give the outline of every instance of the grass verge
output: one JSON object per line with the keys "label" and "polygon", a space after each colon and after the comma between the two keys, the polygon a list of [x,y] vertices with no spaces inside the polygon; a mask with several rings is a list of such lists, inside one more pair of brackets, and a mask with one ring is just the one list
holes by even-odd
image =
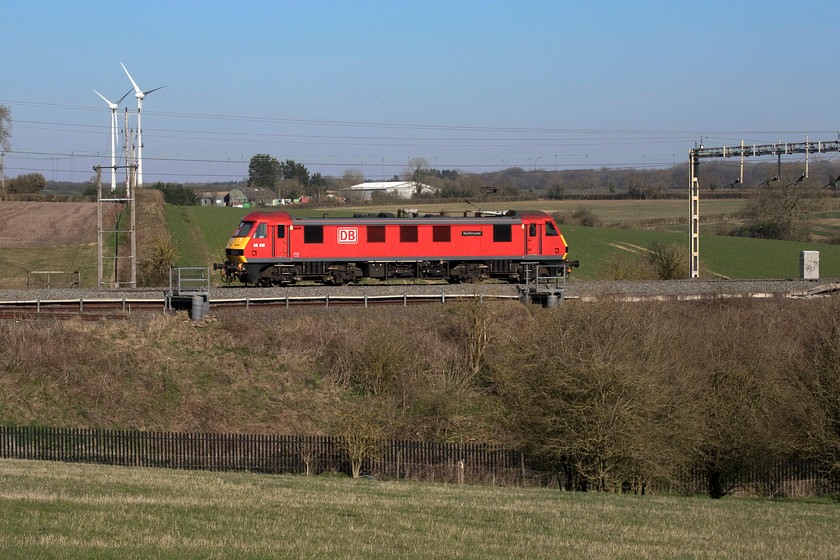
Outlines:
{"label": "grass verge", "polygon": [[840,509],[829,501],[730,499],[714,501],[704,498],[567,493],[541,488],[507,488],[379,481],[338,477],[275,476],[140,469],[9,460],[1,460],[0,475],[0,555],[4,558],[396,558],[742,558],[838,558],[840,545],[835,536]]}

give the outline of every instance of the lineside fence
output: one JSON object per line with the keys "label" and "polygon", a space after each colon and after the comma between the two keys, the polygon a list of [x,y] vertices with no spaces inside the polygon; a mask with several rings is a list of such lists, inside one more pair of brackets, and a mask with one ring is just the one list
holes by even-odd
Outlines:
{"label": "lineside fence", "polygon": [[27,288],[44,288],[48,289],[55,288],[80,288],[81,284],[79,271],[27,271]]}
{"label": "lineside fence", "polygon": [[[352,473],[348,450],[343,439],[338,437],[247,434],[222,434],[124,431],[118,430],[0,426],[0,458],[213,471],[242,471],[271,474],[293,474]],[[372,477],[453,483],[477,483],[499,485],[567,487],[563,474],[532,470],[528,467],[525,453],[486,444],[472,443],[436,443],[405,441],[381,441],[374,458],[364,460],[361,473]],[[839,488],[828,480],[813,461],[796,460],[757,466],[737,474],[737,481],[723,481],[730,493],[743,495],[801,497],[837,493]],[[696,471],[684,480],[645,484],[647,491],[681,494],[703,494],[707,492],[706,475]],[[624,491],[639,491],[629,487]]]}
{"label": "lineside fence", "polygon": [[[219,471],[244,471],[275,474],[294,474],[351,473],[351,465],[342,437],[242,434],[218,434],[122,431],[116,430],[0,426],[0,458],[28,459],[127,466]],[[400,441],[383,441],[375,458],[364,461],[361,473],[379,478],[393,478],[461,483],[521,484],[524,458],[521,453],[484,444],[461,444]]]}

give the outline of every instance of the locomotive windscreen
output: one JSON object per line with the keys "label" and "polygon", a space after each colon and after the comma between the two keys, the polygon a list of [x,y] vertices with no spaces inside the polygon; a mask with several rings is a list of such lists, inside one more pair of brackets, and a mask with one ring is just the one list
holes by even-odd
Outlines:
{"label": "locomotive windscreen", "polygon": [[249,221],[242,221],[237,228],[233,234],[233,237],[248,237],[253,227],[255,222]]}

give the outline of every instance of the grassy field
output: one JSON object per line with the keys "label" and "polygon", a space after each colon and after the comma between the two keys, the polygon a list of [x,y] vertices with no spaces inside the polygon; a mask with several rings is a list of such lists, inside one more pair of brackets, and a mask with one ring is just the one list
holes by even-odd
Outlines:
{"label": "grassy field", "polygon": [[720,559],[781,558],[830,559],[840,557],[840,542],[836,538],[840,508],[827,500],[765,500],[730,498],[714,501],[704,498],[567,493],[541,488],[508,488],[383,481],[337,477],[271,476],[246,474],[191,472],[4,460],[0,462],[0,554],[4,559],[73,558],[240,558],[578,558],[715,558]]}
{"label": "grassy field", "polygon": [[[0,252],[0,267],[9,273],[0,276],[0,288],[7,289],[19,289],[26,288],[27,282],[27,271],[76,271],[80,273],[81,282],[83,287],[94,287],[97,282],[97,246],[84,245],[60,247],[45,247],[34,251],[30,248],[3,248]],[[113,271],[112,264],[107,269]]]}
{"label": "grassy field", "polygon": [[[840,245],[765,240],[703,234],[700,240],[701,275],[705,277],[794,279],[799,277],[800,252],[804,250],[820,251],[820,277],[825,278],[840,278]],[[573,277],[581,279],[596,279],[600,277],[600,267],[612,253],[623,252],[643,253],[653,242],[688,244],[688,231],[680,232],[610,228],[600,228],[565,225],[562,230],[570,248],[570,258],[581,262],[580,268],[574,270]]]}

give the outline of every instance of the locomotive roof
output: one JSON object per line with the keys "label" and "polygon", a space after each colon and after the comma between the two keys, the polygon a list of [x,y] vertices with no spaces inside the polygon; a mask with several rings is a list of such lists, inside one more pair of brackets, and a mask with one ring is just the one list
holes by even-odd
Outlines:
{"label": "locomotive roof", "polygon": [[243,221],[273,220],[298,222],[312,224],[329,224],[339,222],[386,224],[416,222],[428,223],[432,222],[455,223],[486,223],[490,222],[503,223],[520,223],[524,220],[539,220],[552,219],[545,211],[536,210],[527,210],[509,211],[503,215],[491,214],[480,215],[475,213],[465,216],[450,216],[434,214],[399,217],[391,213],[382,213],[351,216],[295,217],[286,211],[272,210],[259,210],[251,212],[243,217]]}

